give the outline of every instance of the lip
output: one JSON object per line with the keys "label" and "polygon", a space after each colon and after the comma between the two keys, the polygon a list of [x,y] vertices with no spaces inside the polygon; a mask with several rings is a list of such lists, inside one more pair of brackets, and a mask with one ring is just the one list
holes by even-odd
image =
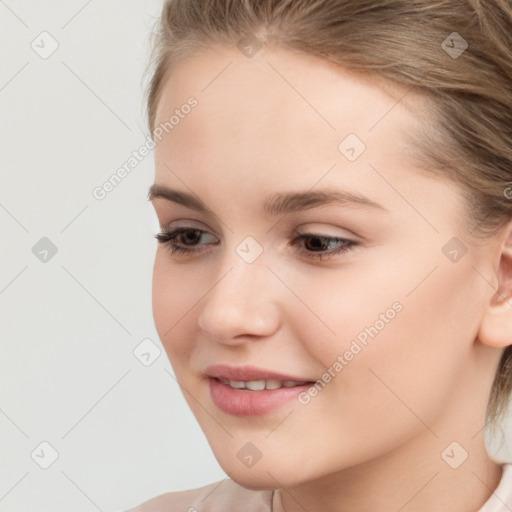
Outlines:
{"label": "lip", "polygon": [[284,374],[265,369],[261,369],[253,366],[233,366],[218,364],[220,365],[213,365],[206,368],[205,373],[208,377],[222,378],[230,380],[246,381],[255,380],[264,380],[273,379],[283,381],[290,380],[300,382],[306,381],[310,382],[314,382],[317,380],[304,377]]}
{"label": "lip", "polygon": [[[313,385],[315,381],[305,378],[289,375],[249,366],[239,367],[232,367],[225,365],[215,365],[207,368],[206,372],[209,383],[210,396],[215,405],[222,411],[228,414],[241,417],[248,417],[261,415],[269,413],[281,407],[291,400],[296,399],[299,394],[306,391]],[[289,380],[301,382],[307,380],[307,384],[287,388],[283,387],[278,389],[255,391],[233,388],[218,379],[223,379],[244,381],[253,380],[263,380],[272,379],[284,381]]]}

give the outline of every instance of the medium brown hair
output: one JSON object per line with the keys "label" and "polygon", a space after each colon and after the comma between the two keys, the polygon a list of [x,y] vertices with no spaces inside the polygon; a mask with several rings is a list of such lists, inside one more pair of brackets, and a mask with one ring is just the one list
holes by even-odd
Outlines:
{"label": "medium brown hair", "polygon": [[[316,56],[352,70],[387,79],[425,96],[428,100],[429,120],[421,134],[411,135],[411,143],[419,163],[433,172],[439,172],[461,184],[466,203],[469,232],[475,241],[494,235],[512,218],[512,8],[509,0],[240,0],[166,0],[154,35],[151,76],[146,97],[149,128],[153,134],[157,106],[165,83],[175,62],[197,50],[218,45],[233,46],[249,35],[264,45]],[[505,411],[512,389],[512,345],[503,351],[488,402],[487,417],[494,425]],[[448,48],[463,49],[466,42],[468,47],[459,55],[449,53]]]}

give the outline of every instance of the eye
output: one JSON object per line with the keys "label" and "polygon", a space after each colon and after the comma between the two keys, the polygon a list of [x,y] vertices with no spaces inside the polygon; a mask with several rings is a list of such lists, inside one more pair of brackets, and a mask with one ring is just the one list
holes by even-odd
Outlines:
{"label": "eye", "polygon": [[[306,257],[315,258],[321,260],[339,255],[351,251],[357,243],[352,240],[337,237],[333,237],[312,233],[310,234],[304,234],[300,235],[292,241],[292,245],[296,245],[298,242],[307,241],[311,241],[303,245],[309,250],[301,249],[300,252],[305,253]],[[329,249],[331,247],[337,243],[337,247]]]}
{"label": "eye", "polygon": [[[333,237],[317,234],[302,234],[293,239],[290,245],[295,246],[302,242],[306,242],[299,251],[306,257],[320,260],[333,257],[340,254],[350,251],[358,244],[352,240],[337,237]],[[167,245],[170,249],[172,254],[178,254],[182,255],[203,252],[199,249],[194,249],[199,243],[204,235],[217,239],[205,231],[195,228],[185,227],[181,227],[173,230],[164,230],[155,236],[159,243]],[[216,246],[219,242],[213,242]]]}
{"label": "eye", "polygon": [[[198,250],[189,248],[190,247],[194,247],[196,242],[201,239],[202,235],[210,235],[207,232],[196,228],[185,227],[181,227],[173,230],[164,230],[156,235],[155,236],[159,243],[164,244],[170,248],[172,254],[185,254],[195,252],[199,252]],[[176,240],[181,240],[184,246],[176,243]],[[182,235],[186,235],[183,239]]]}

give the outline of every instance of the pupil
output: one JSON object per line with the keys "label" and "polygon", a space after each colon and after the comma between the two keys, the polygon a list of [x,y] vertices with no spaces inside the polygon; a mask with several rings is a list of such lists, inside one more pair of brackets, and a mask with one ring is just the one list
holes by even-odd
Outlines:
{"label": "pupil", "polygon": [[323,245],[319,237],[313,237],[310,239],[314,242],[310,245],[314,248],[322,248],[323,246]]}
{"label": "pupil", "polygon": [[197,241],[197,237],[198,231],[196,230],[192,230],[185,232],[186,239],[189,241]]}

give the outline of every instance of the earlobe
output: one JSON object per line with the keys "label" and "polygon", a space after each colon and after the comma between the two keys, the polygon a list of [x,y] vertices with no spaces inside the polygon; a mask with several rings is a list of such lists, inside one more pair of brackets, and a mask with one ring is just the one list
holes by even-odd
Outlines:
{"label": "earlobe", "polygon": [[499,261],[497,265],[495,278],[497,279],[498,285],[496,291],[490,300],[481,323],[478,335],[478,339],[484,344],[493,347],[503,348],[512,345],[512,221],[504,229],[500,236],[501,241],[500,248]]}
{"label": "earlobe", "polygon": [[498,305],[490,306],[481,323],[478,335],[480,342],[491,347],[504,348],[512,344],[512,304],[504,301]]}

